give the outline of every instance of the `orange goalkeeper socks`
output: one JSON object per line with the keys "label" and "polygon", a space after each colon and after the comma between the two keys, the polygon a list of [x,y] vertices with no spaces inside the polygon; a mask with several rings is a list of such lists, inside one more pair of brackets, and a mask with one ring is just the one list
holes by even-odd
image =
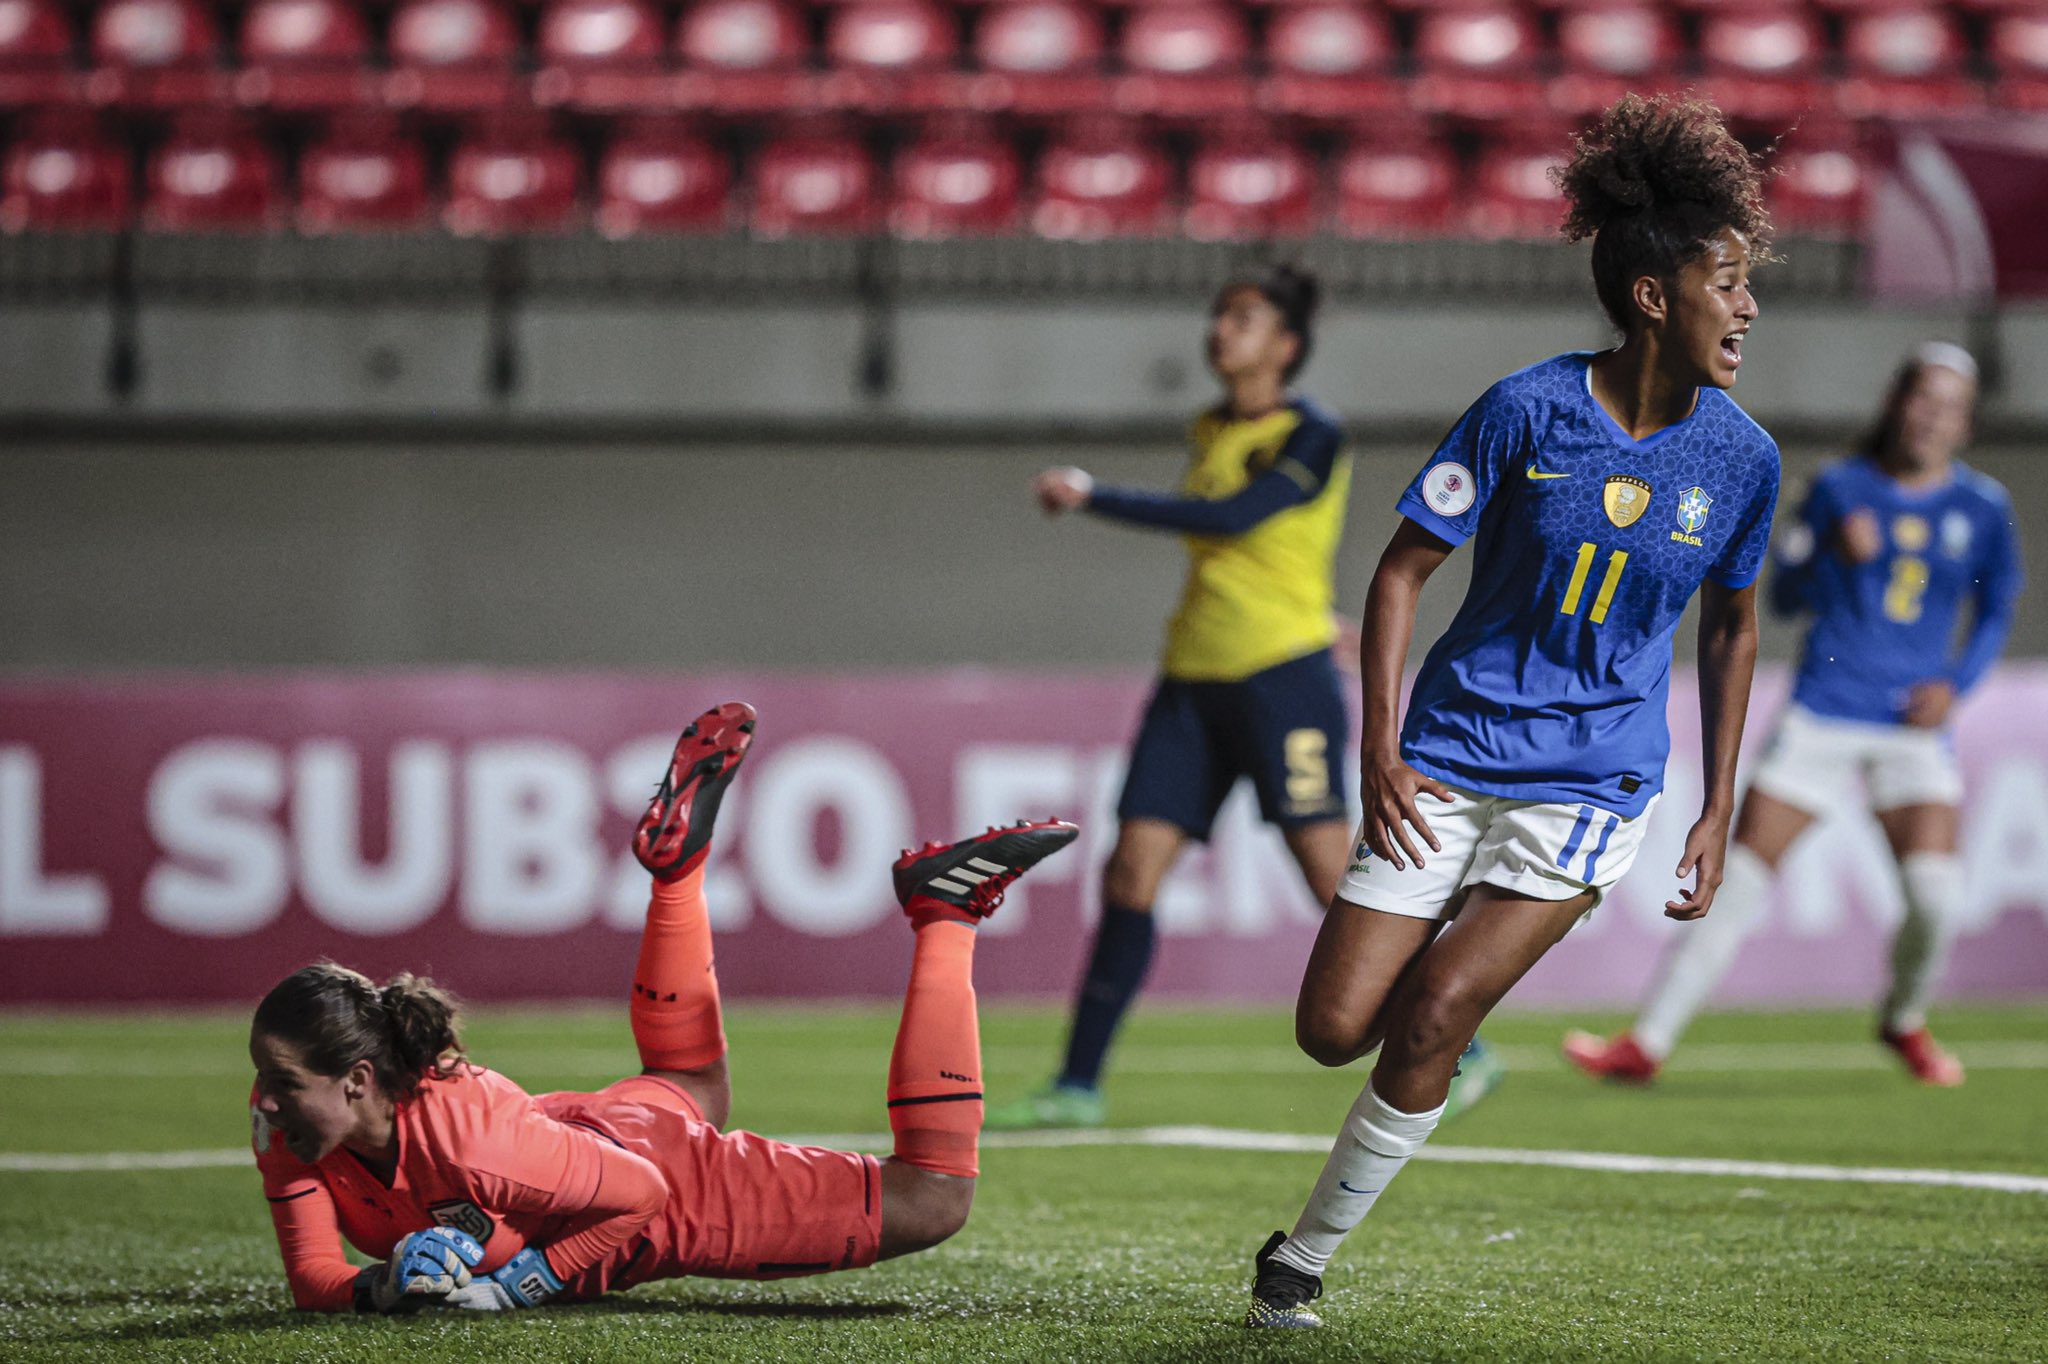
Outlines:
{"label": "orange goalkeeper socks", "polygon": [[978,1174],[978,1140],[984,1110],[976,1001],[971,979],[976,932],[972,925],[952,918],[933,916],[919,921],[909,984],[890,1066],[887,1095],[896,1156],[909,1164],[938,1173],[972,1178]]}
{"label": "orange goalkeeper socks", "polygon": [[654,881],[628,1011],[643,1067],[659,1070],[695,1070],[719,1060],[726,1052],[707,906],[703,890],[704,868],[701,864],[672,882]]}

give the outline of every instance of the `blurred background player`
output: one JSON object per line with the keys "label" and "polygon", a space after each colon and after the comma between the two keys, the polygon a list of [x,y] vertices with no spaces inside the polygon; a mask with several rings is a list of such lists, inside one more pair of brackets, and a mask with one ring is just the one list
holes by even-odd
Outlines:
{"label": "blurred background player", "polygon": [[[1665,907],[1671,917],[1696,918],[1713,904],[1734,805],[1734,773],[1757,646],[1754,584],[1766,552],[1780,476],[1776,444],[1728,398],[1757,309],[1748,281],[1753,261],[1769,256],[1761,168],[1707,105],[1690,99],[1625,97],[1583,138],[1561,176],[1570,239],[1590,237],[1597,298],[1624,339],[1607,352],[1563,354],[1501,379],[1466,412],[1398,501],[1404,518],[1379,561],[1364,618],[1363,825],[1357,851],[1318,936],[1301,989],[1296,1022],[1301,1047],[1322,1064],[1341,1067],[1379,1048],[1378,1059],[1291,1234],[1275,1232],[1258,1254],[1248,1327],[1319,1327],[1311,1307],[1330,1257],[1440,1121],[1460,1052],[1498,1001],[1629,869],[1661,788],[1670,743],[1665,717],[1674,630],[1697,591],[1705,800],[1674,874],[1699,878]],[[1476,558],[1463,607],[1424,661],[1400,725],[1402,675],[1422,587],[1455,546],[1470,538]]]}
{"label": "blurred background player", "polygon": [[[303,1309],[389,1313],[437,1303],[484,1310],[523,1308],[676,1276],[773,1278],[857,1267],[938,1244],[964,1224],[972,1202],[982,1104],[976,1005],[971,976],[976,929],[1018,874],[1075,838],[1074,826],[1048,820],[903,854],[893,872],[917,942],[886,1090],[896,1152],[890,1160],[724,1132],[731,1096],[703,877],[717,807],[754,737],[754,710],[731,702],[699,716],[679,739],[669,770],[637,832],[633,850],[655,878],[630,1000],[631,1027],[645,1069],[598,1092],[529,1096],[513,1082],[462,1057],[453,999],[426,981],[402,974],[380,989],[358,973],[330,963],[306,967],[269,991],[252,1022],[253,1142],[296,1306]],[[342,1239],[382,1262],[362,1270],[343,1257]]]}
{"label": "blurred background player", "polygon": [[[2023,579],[2016,530],[2005,489],[1956,458],[1971,437],[1978,367],[1964,349],[1939,341],[1922,347],[1898,369],[1877,425],[1859,452],[1822,471],[1779,547],[1771,600],[1779,614],[1813,613],[1791,699],[1744,798],[1716,912],[1675,939],[1632,1029],[1609,1041],[1579,1031],[1566,1035],[1564,1055],[1589,1075],[1639,1082],[1652,1081],[1758,921],[1776,870],[1799,837],[1861,785],[1899,865],[1905,912],[1891,947],[1891,985],[1879,1008],[1878,1037],[1920,1081],[1960,1085],[1964,1067],[1929,1034],[1925,1011],[1966,908],[1958,838],[1963,785],[1950,727],[1956,702],[1990,670],[2010,631]],[[1971,623],[1958,648],[1959,622],[1967,605]]]}
{"label": "blurred background player", "polygon": [[[1035,481],[1036,498],[1050,516],[1081,509],[1126,524],[1178,532],[1186,537],[1191,571],[1168,628],[1161,673],[1133,746],[1119,811],[1118,838],[1103,873],[1100,923],[1076,996],[1062,1068],[1047,1089],[990,1110],[991,1128],[1101,1125],[1106,1116],[1100,1077],[1116,1029],[1147,976],[1155,948],[1154,901],[1187,840],[1206,841],[1221,804],[1241,776],[1253,780],[1263,819],[1278,827],[1319,906],[1333,896],[1350,847],[1344,773],[1349,751],[1348,722],[1335,656],[1334,565],[1346,510],[1352,465],[1334,416],[1289,388],[1311,354],[1319,285],[1306,271],[1281,265],[1223,286],[1211,310],[1205,358],[1225,391],[1221,403],[1197,416],[1190,431],[1191,462],[1178,494],[1101,486],[1079,468],[1048,469]],[[1476,1064],[1468,1070],[1475,1088],[1491,1080],[1491,1068]]]}

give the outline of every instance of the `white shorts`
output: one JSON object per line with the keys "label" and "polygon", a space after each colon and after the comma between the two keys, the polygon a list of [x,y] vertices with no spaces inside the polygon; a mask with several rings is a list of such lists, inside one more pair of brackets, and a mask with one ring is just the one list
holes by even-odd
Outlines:
{"label": "white shorts", "polygon": [[1657,797],[1633,819],[1589,804],[1521,801],[1450,788],[1454,799],[1446,805],[1424,795],[1417,806],[1443,848],[1433,854],[1422,844],[1426,864],[1419,869],[1411,863],[1399,870],[1370,852],[1362,837],[1355,843],[1353,859],[1338,889],[1339,898],[1372,909],[1424,919],[1452,918],[1461,890],[1484,883],[1535,899],[1562,901],[1593,891],[1595,905],[1628,870],[1640,849]]}
{"label": "white shorts", "polygon": [[1854,792],[1860,778],[1873,810],[1884,811],[1917,804],[1960,806],[1964,792],[1962,773],[1947,731],[1822,717],[1795,704],[1787,708],[1751,777],[1751,788],[1817,817],[1836,809]]}

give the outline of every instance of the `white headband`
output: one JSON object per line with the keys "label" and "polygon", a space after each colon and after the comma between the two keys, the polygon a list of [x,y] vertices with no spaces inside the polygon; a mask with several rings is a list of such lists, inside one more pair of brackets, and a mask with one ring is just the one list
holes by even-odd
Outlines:
{"label": "white headband", "polygon": [[1945,341],[1929,341],[1918,347],[1914,353],[1914,359],[1918,365],[1945,368],[1976,381],[1979,377],[1979,366],[1970,353],[1961,346]]}

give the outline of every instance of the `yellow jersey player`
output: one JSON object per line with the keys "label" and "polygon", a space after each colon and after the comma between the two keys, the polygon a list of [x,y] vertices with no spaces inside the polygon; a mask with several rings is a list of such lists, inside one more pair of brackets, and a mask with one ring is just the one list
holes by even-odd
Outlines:
{"label": "yellow jersey player", "polygon": [[1190,430],[1191,461],[1178,493],[1104,487],[1079,468],[1049,469],[1036,479],[1036,496],[1048,515],[1082,510],[1126,524],[1178,532],[1185,537],[1191,571],[1167,630],[1161,676],[1139,726],[1119,806],[1119,835],[1102,877],[1102,920],[1078,991],[1062,1069],[1046,1090],[990,1109],[990,1127],[1095,1126],[1106,1119],[1099,1078],[1115,1030],[1146,976],[1154,950],[1153,904],[1160,885],[1188,840],[1206,840],[1223,799],[1242,776],[1253,780],[1263,818],[1279,828],[1318,903],[1327,904],[1347,864],[1348,719],[1335,662],[1334,563],[1346,513],[1351,467],[1335,417],[1288,387],[1310,354],[1319,286],[1305,271],[1282,265],[1262,275],[1234,280],[1219,291],[1210,315],[1206,359],[1224,389],[1223,401],[1196,417]]}

